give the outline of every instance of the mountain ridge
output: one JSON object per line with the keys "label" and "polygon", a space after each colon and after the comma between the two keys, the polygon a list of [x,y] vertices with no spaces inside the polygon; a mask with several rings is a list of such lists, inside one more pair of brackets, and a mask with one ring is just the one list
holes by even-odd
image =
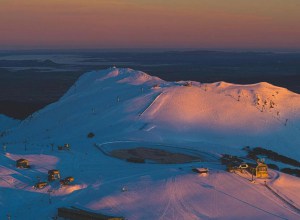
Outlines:
{"label": "mountain ridge", "polygon": [[[184,81],[174,82],[168,82],[139,71],[128,69],[109,68],[105,70],[90,72],[81,76],[78,80],[65,94],[60,100],[48,106],[29,117],[14,129],[12,136],[24,139],[24,134],[30,135],[25,139],[34,139],[43,140],[61,138],[83,137],[87,132],[94,132],[108,138],[118,135],[128,133],[132,138],[147,137],[155,136],[159,140],[185,139],[193,142],[203,140],[231,146],[241,146],[246,145],[257,146],[262,145],[280,151],[281,145],[288,146],[293,152],[297,149],[297,145],[300,141],[297,135],[300,129],[300,96],[285,89],[264,82],[250,85],[237,85],[223,82],[205,83]],[[289,152],[289,156],[300,158],[300,154]],[[279,143],[280,139],[284,141]]]}

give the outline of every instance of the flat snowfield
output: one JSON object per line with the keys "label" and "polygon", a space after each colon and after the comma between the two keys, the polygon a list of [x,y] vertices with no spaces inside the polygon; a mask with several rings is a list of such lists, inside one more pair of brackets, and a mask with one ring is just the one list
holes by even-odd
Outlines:
{"label": "flat snowfield", "polygon": [[[8,124],[0,126],[1,133],[0,142],[7,147],[1,149],[0,162],[0,219],[51,219],[57,215],[57,208],[72,206],[93,212],[116,216],[122,216],[129,220],[148,219],[169,219],[173,220],[216,219],[300,219],[300,195],[300,179],[274,170],[269,171],[269,179],[263,180],[257,179],[251,183],[251,174],[228,173],[218,160],[221,154],[226,153],[245,157],[244,146],[256,147],[261,146],[297,160],[300,159],[299,145],[300,141],[300,96],[285,89],[265,83],[250,85],[237,85],[221,82],[211,84],[179,82],[167,82],[142,72],[126,69],[111,68],[107,70],[91,72],[82,76],[59,101],[48,106],[22,121],[15,123],[4,117]],[[156,149],[154,155],[166,156],[180,154],[201,159],[187,163],[165,164],[147,162],[143,163],[131,163],[121,159],[111,157],[110,152],[118,150],[131,149],[131,156],[140,156],[137,147],[144,147],[142,154],[145,160]],[[37,189],[33,187],[38,181],[47,181],[47,172],[52,169],[58,169],[62,178],[72,176],[75,180],[67,186],[61,186],[58,180],[51,182],[43,189]],[[29,169],[16,168],[16,160],[21,158],[27,159],[31,165]],[[206,176],[194,173],[191,168],[204,167],[210,170]],[[57,147],[70,144],[70,149]]]}

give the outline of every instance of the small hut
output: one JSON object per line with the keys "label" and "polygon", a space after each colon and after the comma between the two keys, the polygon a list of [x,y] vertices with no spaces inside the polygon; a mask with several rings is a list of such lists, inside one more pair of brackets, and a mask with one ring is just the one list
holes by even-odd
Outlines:
{"label": "small hut", "polygon": [[74,177],[70,176],[68,177],[67,177],[64,179],[60,180],[60,184],[64,186],[66,186],[70,184],[70,183],[74,181]]}
{"label": "small hut", "polygon": [[49,170],[48,173],[48,181],[52,181],[58,179],[60,179],[60,174],[59,170]]}
{"label": "small hut", "polygon": [[16,164],[17,168],[30,168],[29,161],[25,159],[22,158],[18,160],[17,159]]}
{"label": "small hut", "polygon": [[42,189],[47,186],[47,182],[39,182],[35,184],[34,188],[37,189]]}
{"label": "small hut", "polygon": [[265,163],[261,163],[259,162],[256,168],[256,177],[259,178],[268,178],[268,167]]}
{"label": "small hut", "polygon": [[193,168],[192,171],[200,174],[208,174],[209,170],[208,168]]}

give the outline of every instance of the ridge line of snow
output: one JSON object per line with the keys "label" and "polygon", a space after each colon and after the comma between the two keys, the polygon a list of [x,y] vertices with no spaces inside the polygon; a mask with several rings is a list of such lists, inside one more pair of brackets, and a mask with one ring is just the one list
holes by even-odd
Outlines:
{"label": "ridge line of snow", "polygon": [[141,116],[153,105],[156,100],[158,100],[158,98],[163,94],[167,92],[160,92],[150,104],[143,112],[138,115]]}

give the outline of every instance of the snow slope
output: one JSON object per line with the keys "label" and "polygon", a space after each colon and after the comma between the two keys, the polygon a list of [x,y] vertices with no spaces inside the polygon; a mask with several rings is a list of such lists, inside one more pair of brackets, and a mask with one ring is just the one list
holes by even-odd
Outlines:
{"label": "snow slope", "polygon": [[[83,138],[90,132],[96,134],[95,140],[101,135],[101,139],[109,140],[114,136],[136,139],[140,138],[162,142],[182,141],[189,144],[193,144],[201,142],[205,145],[218,146],[224,151],[230,148],[240,148],[244,146],[262,146],[273,150],[296,159],[300,159],[299,145],[300,141],[300,96],[283,88],[276,87],[267,83],[260,83],[252,85],[236,85],[222,82],[210,84],[193,83],[191,87],[184,86],[185,82],[166,82],[158,78],[150,76],[145,73],[128,69],[115,69],[91,72],[82,76],[59,101],[48,106],[23,122],[14,132],[13,141],[24,142],[24,138],[39,141],[54,142],[59,139],[71,139],[75,136]],[[154,84],[160,86],[153,88]]]}
{"label": "snow slope", "polygon": [[0,131],[4,131],[15,126],[19,123],[20,123],[20,121],[0,114]]}
{"label": "snow slope", "polygon": [[[247,219],[299,219],[300,214],[275,196],[258,180],[255,185],[249,181],[250,177],[242,177],[235,174],[226,173],[218,161],[206,161],[199,163],[168,165],[152,164],[134,164],[110,157],[95,146],[100,146],[104,143],[129,143],[133,141],[141,144],[174,146],[181,151],[200,151],[214,156],[221,153],[244,154],[240,149],[244,146],[261,146],[299,160],[300,96],[285,89],[265,83],[249,85],[236,85],[223,82],[207,84],[192,81],[192,86],[186,86],[186,82],[167,82],[142,72],[129,69],[110,68],[106,70],[89,72],[83,75],[59,101],[48,106],[23,121],[0,140],[8,145],[6,151],[1,154],[0,173],[0,210],[0,219],[4,219],[8,213],[15,219],[45,219],[55,216],[57,206],[75,206],[104,213],[124,216],[129,219]],[[300,180],[272,170],[271,178],[267,181],[278,193],[292,201],[295,206],[300,207],[298,195]],[[56,181],[42,190],[35,190],[31,187],[39,180],[45,180],[49,169],[58,168],[63,176],[75,176],[75,181],[72,186],[61,189]],[[22,157],[28,158],[33,167],[28,170],[15,169],[15,160]],[[206,166],[212,171],[205,178],[191,172],[191,166]],[[71,143],[71,151],[58,151],[56,146]],[[125,193],[120,190],[125,186],[129,189]],[[86,137],[91,132],[95,134],[93,138]]]}

